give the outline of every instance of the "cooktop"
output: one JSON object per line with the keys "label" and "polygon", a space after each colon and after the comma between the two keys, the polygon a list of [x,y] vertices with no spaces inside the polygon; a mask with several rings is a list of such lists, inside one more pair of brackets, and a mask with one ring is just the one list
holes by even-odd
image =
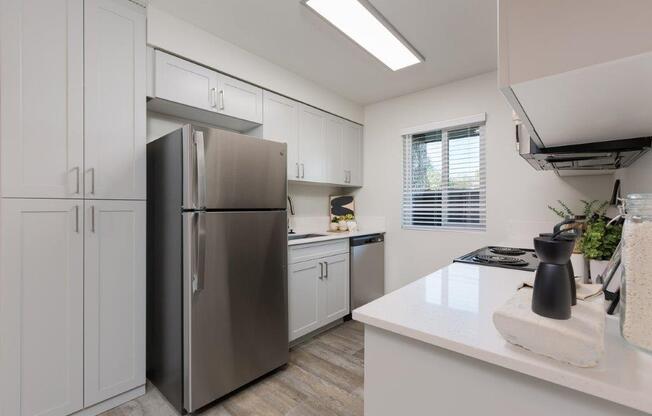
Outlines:
{"label": "cooktop", "polygon": [[458,262],[472,264],[521,270],[528,271],[535,271],[538,266],[539,262],[534,250],[518,248],[494,246],[488,246],[462,256],[453,261]]}

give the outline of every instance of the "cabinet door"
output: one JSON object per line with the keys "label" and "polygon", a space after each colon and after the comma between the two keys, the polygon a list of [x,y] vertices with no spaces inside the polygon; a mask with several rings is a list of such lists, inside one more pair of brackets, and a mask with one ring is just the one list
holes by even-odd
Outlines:
{"label": "cabinet door", "polygon": [[342,254],[328,257],[321,259],[325,265],[324,281],[323,302],[325,306],[325,310],[322,325],[324,325],[345,316],[349,313],[349,254]]}
{"label": "cabinet door", "polygon": [[294,340],[317,329],[321,326],[320,297],[322,282],[320,266],[317,261],[311,260],[290,265],[288,275],[289,341]]}
{"label": "cabinet door", "polygon": [[156,97],[202,109],[217,112],[217,85],[218,73],[206,68],[157,50],[155,56],[154,92]]}
{"label": "cabinet door", "polygon": [[263,91],[263,112],[264,116],[263,133],[264,139],[287,143],[287,155],[288,171],[287,176],[289,180],[298,180],[300,177],[300,169],[298,157],[299,146],[298,143],[298,125],[299,103],[290,99],[275,94],[268,91]]}
{"label": "cabinet door", "polygon": [[342,119],[334,116],[329,116],[326,120],[326,127],[325,148],[323,157],[325,166],[325,172],[324,177],[326,182],[336,184],[344,184],[346,178],[344,174],[342,159],[342,154],[344,123]]}
{"label": "cabinet door", "polygon": [[258,123],[262,123],[263,117],[262,104],[262,89],[258,87],[218,73],[218,112],[233,117]]}
{"label": "cabinet door", "polygon": [[83,157],[83,0],[0,0],[0,158],[1,196],[10,197],[81,198],[81,173]]}
{"label": "cabinet door", "polygon": [[61,416],[71,414],[83,407],[83,246],[82,201],[57,199],[3,199],[0,208],[1,251],[0,256],[0,355],[2,363],[0,374],[0,414],[4,416]]}
{"label": "cabinet door", "polygon": [[300,172],[301,180],[316,182],[323,182],[325,178],[324,171],[324,161],[326,129],[326,122],[327,116],[324,112],[302,104],[300,107],[299,118],[299,154]]}
{"label": "cabinet door", "polygon": [[86,197],[108,199],[146,199],[146,162],[146,64],[145,9],[127,0],[85,0],[85,147]]}
{"label": "cabinet door", "polygon": [[342,156],[344,183],[353,186],[362,186],[362,147],[363,143],[362,134],[362,126],[346,121],[343,128],[344,132],[342,149]]}
{"label": "cabinet door", "polygon": [[85,201],[85,224],[84,325],[84,405],[87,407],[145,383],[145,227],[145,201],[98,201]]}

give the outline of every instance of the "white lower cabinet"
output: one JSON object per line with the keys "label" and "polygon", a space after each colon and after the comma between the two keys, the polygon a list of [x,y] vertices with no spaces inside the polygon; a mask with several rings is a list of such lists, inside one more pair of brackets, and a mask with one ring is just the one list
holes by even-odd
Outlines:
{"label": "white lower cabinet", "polygon": [[83,318],[83,254],[84,250],[83,217],[83,200],[3,199],[0,206],[1,217],[0,290],[0,416],[64,416],[83,408]]}
{"label": "white lower cabinet", "polygon": [[300,337],[313,331],[320,327],[320,301],[319,303],[321,288],[320,267],[316,259],[295,264],[289,266],[288,282],[289,294],[288,298],[289,316],[289,324],[290,328],[289,335],[290,341]]}
{"label": "white lower cabinet", "polygon": [[349,313],[349,253],[327,257],[322,259],[325,271],[323,280],[325,289],[324,304],[325,305],[324,320],[328,323],[345,316]]}
{"label": "white lower cabinet", "polygon": [[[289,255],[290,263],[288,276],[289,304],[289,341],[295,340],[345,316],[349,313],[349,252],[348,241],[335,241],[337,242],[320,243],[291,246]],[[303,261],[298,261],[306,258],[310,259]]]}
{"label": "white lower cabinet", "polygon": [[133,201],[30,199],[2,199],[0,206],[0,374],[0,416],[66,416],[145,384],[145,201]]}
{"label": "white lower cabinet", "polygon": [[145,384],[145,277],[146,201],[122,201],[86,200],[85,204],[84,307],[84,403],[87,407],[131,389]]}

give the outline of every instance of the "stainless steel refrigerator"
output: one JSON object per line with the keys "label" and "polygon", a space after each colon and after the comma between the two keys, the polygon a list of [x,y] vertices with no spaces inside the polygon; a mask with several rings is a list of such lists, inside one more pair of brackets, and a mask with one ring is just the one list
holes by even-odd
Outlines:
{"label": "stainless steel refrigerator", "polygon": [[220,130],[187,125],[148,144],[147,149],[148,166],[147,275],[147,377],[180,413],[192,412],[283,365],[288,362],[286,166],[286,145]]}

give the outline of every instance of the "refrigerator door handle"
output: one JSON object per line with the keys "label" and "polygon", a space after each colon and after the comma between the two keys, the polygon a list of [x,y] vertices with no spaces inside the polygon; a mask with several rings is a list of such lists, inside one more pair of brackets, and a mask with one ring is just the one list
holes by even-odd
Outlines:
{"label": "refrigerator door handle", "polygon": [[196,229],[195,231],[196,243],[195,264],[192,282],[192,291],[194,295],[203,290],[204,286],[206,251],[206,220],[205,218],[206,214],[202,212],[195,213],[196,219]]}
{"label": "refrigerator door handle", "polygon": [[194,141],[196,152],[196,167],[197,189],[197,197],[196,206],[199,210],[205,208],[206,188],[205,163],[205,156],[204,137],[202,131],[194,131]]}

